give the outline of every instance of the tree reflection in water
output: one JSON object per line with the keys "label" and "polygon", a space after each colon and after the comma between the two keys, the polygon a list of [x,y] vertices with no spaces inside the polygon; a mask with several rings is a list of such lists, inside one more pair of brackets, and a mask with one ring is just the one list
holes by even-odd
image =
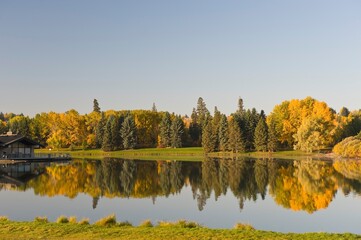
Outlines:
{"label": "tree reflection in water", "polygon": [[[265,198],[268,193],[278,205],[297,211],[305,211],[311,213],[328,207],[339,189],[346,195],[352,193],[361,195],[361,162],[352,160],[331,162],[306,159],[299,161],[294,160],[235,158],[224,159],[206,158],[201,162],[163,161],[143,161],[119,159],[105,159],[101,161],[89,161],[77,160],[65,165],[55,165],[47,166],[44,173],[29,180],[20,186],[11,188],[11,190],[24,191],[28,189],[33,189],[36,195],[51,196],[62,195],[70,198],[74,198],[81,193],[87,194],[93,198],[93,208],[97,207],[98,201],[102,198],[152,198],[155,202],[157,197],[167,197],[180,193],[185,186],[190,186],[195,201],[200,211],[204,209],[208,200],[213,194],[216,200],[230,191],[238,199],[240,210],[244,208],[246,202]],[[7,184],[4,177],[0,177],[0,191]],[[2,176],[9,175],[3,168]],[[20,181],[21,176],[13,181]]]}

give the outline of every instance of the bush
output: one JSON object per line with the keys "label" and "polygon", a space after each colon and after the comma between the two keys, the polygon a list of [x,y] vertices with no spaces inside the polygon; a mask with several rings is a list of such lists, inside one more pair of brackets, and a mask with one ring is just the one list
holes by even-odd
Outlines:
{"label": "bush", "polygon": [[59,223],[69,223],[69,219],[65,216],[60,216],[57,220],[56,222]]}
{"label": "bush", "polygon": [[119,222],[117,225],[117,226],[122,227],[131,227],[132,225],[133,224],[127,221],[123,221],[125,222]]}
{"label": "bush", "polygon": [[38,216],[34,218],[35,223],[36,222],[43,223],[48,223],[48,218],[44,216],[45,217]]}
{"label": "bush", "polygon": [[111,214],[113,215],[110,215],[101,219],[96,222],[95,221],[95,225],[102,226],[111,226],[116,225],[116,218],[115,214]]}
{"label": "bush", "polygon": [[202,226],[195,222],[188,222],[185,220],[180,220],[177,222],[168,222],[162,221],[158,222],[159,226],[162,227],[166,227],[175,226],[183,228],[193,228],[200,227]]}
{"label": "bush", "polygon": [[153,224],[152,223],[149,219],[144,221],[140,224],[140,227],[153,227]]}
{"label": "bush", "polygon": [[253,226],[249,224],[237,223],[236,224],[234,227],[235,229],[242,230],[250,231],[251,230],[255,230]]}
{"label": "bush", "polygon": [[79,220],[79,224],[82,225],[89,225],[89,219],[87,218],[83,218],[80,222]]}
{"label": "bush", "polygon": [[77,218],[75,216],[71,216],[70,218],[69,216],[69,223],[70,223],[74,224],[77,223]]}
{"label": "bush", "polygon": [[7,216],[0,216],[0,222],[5,222],[9,221],[9,220]]}

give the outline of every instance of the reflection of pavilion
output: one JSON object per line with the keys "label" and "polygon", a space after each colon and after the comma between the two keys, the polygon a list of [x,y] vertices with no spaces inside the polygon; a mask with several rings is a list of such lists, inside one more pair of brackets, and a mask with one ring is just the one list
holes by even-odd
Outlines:
{"label": "reflection of pavilion", "polygon": [[44,172],[46,166],[50,166],[49,162],[34,163],[22,162],[20,163],[4,164],[0,164],[0,188],[7,189],[12,189],[20,187],[25,186],[27,182],[36,177]]}

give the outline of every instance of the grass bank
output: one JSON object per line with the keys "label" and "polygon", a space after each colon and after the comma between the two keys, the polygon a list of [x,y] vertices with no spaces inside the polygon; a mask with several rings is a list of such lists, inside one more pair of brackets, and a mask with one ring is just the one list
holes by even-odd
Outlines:
{"label": "grass bank", "polygon": [[[169,160],[198,161],[202,161],[206,155],[205,154],[202,147],[190,147],[186,148],[149,148],[129,150],[124,150],[105,152],[100,149],[80,150],[72,150],[67,149],[53,150],[44,149],[36,150],[36,153],[56,153],[58,152],[70,154],[74,158],[98,159],[105,158],[122,158],[133,159],[156,160]],[[328,157],[324,154],[307,153],[299,151],[280,151],[275,153],[263,152],[256,152],[238,153],[224,152],[208,153],[207,156],[211,157],[226,158],[242,157],[263,158],[297,159],[301,160],[310,157],[319,159]]]}
{"label": "grass bank", "polygon": [[111,220],[102,221],[101,219],[97,224],[78,223],[74,221],[65,221],[63,217],[58,223],[50,223],[42,219],[31,222],[17,222],[4,219],[0,220],[0,233],[1,239],[95,239],[173,239],[171,240],[181,239],[270,239],[274,240],[281,239],[361,239],[360,235],[351,234],[309,233],[300,234],[292,233],[279,233],[268,231],[263,231],[255,230],[247,225],[240,224],[234,229],[211,229],[202,227],[195,223],[183,221],[172,223],[160,223],[155,226],[149,221],[136,227],[132,226],[128,223],[117,223]]}

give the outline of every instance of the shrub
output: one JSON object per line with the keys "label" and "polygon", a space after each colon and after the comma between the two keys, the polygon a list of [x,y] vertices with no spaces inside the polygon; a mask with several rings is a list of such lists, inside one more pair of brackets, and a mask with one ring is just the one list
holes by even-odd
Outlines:
{"label": "shrub", "polygon": [[110,215],[101,219],[96,222],[95,221],[95,225],[102,226],[111,226],[116,225],[116,218],[115,214],[111,214],[113,215]]}
{"label": "shrub", "polygon": [[236,224],[234,227],[236,229],[241,230],[245,230],[247,231],[251,230],[255,230],[253,226],[249,224],[237,223]]}
{"label": "shrub", "polygon": [[160,227],[164,227],[175,226],[183,228],[193,228],[200,227],[202,226],[195,222],[188,222],[185,220],[180,220],[177,222],[168,222],[162,221],[158,222],[158,223]]}
{"label": "shrub", "polygon": [[153,227],[153,224],[152,223],[149,219],[144,221],[140,224],[140,227]]}
{"label": "shrub", "polygon": [[0,216],[0,222],[5,222],[9,221],[9,220],[7,216]]}
{"label": "shrub", "polygon": [[126,221],[122,222],[119,222],[117,225],[117,226],[122,227],[131,227],[132,225],[130,222]]}
{"label": "shrub", "polygon": [[73,224],[77,223],[77,218],[75,216],[71,216],[70,218],[69,216],[69,223],[73,223]]}
{"label": "shrub", "polygon": [[34,218],[35,223],[36,222],[43,223],[48,223],[48,218],[44,216],[45,217],[38,216]]}
{"label": "shrub", "polygon": [[69,223],[69,219],[65,216],[61,216],[55,221],[58,223]]}
{"label": "shrub", "polygon": [[87,218],[83,218],[80,222],[79,220],[79,224],[82,225],[89,225],[89,219]]}

